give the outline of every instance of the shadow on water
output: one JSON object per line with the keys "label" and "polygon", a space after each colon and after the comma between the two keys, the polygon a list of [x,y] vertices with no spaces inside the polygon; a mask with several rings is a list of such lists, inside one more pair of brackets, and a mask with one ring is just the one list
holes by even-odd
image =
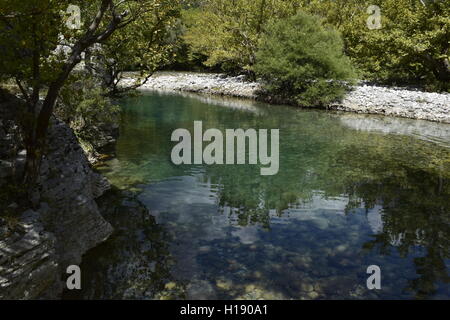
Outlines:
{"label": "shadow on water", "polygon": [[[278,299],[362,299],[449,298],[450,176],[450,140],[445,136],[446,128],[439,124],[398,120],[385,123],[378,117],[364,117],[363,121],[345,115],[224,99],[200,99],[190,96],[152,93],[125,101],[121,136],[117,145],[117,157],[100,168],[118,190],[103,203],[106,217],[116,229],[115,235],[104,244],[88,253],[83,262],[85,281],[81,297],[123,298]],[[192,129],[194,120],[202,120],[205,128],[280,128],[280,170],[276,176],[260,176],[258,166],[174,166],[170,160],[172,131],[177,128]],[[380,266],[382,273],[382,290],[367,290],[367,267],[373,264]],[[417,125],[428,134],[422,139],[417,133]]]}

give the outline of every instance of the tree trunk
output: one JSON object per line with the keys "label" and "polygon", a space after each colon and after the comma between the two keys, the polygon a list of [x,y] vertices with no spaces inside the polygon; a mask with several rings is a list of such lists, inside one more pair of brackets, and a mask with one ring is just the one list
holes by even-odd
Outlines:
{"label": "tree trunk", "polygon": [[[83,37],[78,42],[73,45],[72,52],[57,78],[49,86],[45,99],[36,120],[34,111],[39,99],[38,89],[38,85],[34,91],[34,101],[31,105],[33,110],[30,114],[32,118],[25,141],[27,152],[27,158],[25,167],[24,180],[29,191],[32,191],[37,181],[39,176],[41,160],[46,142],[46,138],[51,115],[60,90],[73,69],[81,60],[81,54],[88,48],[95,43],[99,43],[108,39],[117,28],[122,27],[127,24],[119,26],[120,22],[129,12],[125,12],[120,15],[114,14],[109,24],[103,32],[96,33],[108,8],[112,8],[113,0],[102,0],[101,5],[94,19]],[[35,79],[39,79],[39,74],[36,74]],[[35,62],[40,62],[36,58]]]}
{"label": "tree trunk", "polygon": [[57,79],[50,85],[45,99],[36,120],[34,112],[29,115],[34,118],[31,122],[26,135],[25,142],[27,153],[24,175],[24,182],[29,192],[32,192],[38,180],[40,170],[40,166],[46,143],[46,138],[51,115],[52,115],[54,106],[59,92],[74,66],[81,60],[77,57],[64,67],[63,71]]}
{"label": "tree trunk", "polygon": [[30,143],[26,145],[26,149],[27,153],[23,180],[25,185],[28,189],[28,193],[32,192],[32,190],[36,184],[38,179],[40,167],[40,158],[38,149],[34,143]]}

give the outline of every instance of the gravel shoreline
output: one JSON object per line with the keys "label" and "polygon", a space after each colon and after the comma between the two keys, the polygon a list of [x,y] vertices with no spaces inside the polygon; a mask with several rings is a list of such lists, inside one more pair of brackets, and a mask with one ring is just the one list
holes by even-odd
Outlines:
{"label": "gravel shoreline", "polygon": [[[378,114],[391,116],[426,120],[445,123],[450,123],[450,93],[432,93],[402,88],[378,86],[363,84],[354,87],[341,102],[330,105],[328,109],[343,111],[347,111],[359,113]],[[262,87],[259,83],[245,81],[244,76],[232,77],[220,74],[174,72],[158,72],[146,83],[139,90],[180,91],[207,94],[231,96],[241,98],[258,99],[257,91]],[[134,82],[132,76],[122,79],[123,86]]]}

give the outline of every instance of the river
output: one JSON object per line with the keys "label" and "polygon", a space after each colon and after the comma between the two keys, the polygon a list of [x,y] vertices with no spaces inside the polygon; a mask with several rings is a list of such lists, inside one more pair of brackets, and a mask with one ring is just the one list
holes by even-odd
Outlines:
{"label": "river", "polygon": [[[241,100],[165,93],[148,92],[140,96],[124,100],[121,134],[116,147],[115,157],[98,168],[111,182],[115,189],[99,201],[106,218],[114,225],[116,232],[108,241],[88,253],[83,259],[83,289],[76,293],[66,293],[67,298],[187,299],[379,299],[450,298],[449,278],[450,258],[450,125],[414,120],[300,109]],[[178,128],[192,129],[195,120],[202,120],[204,128],[280,129],[279,173],[272,176],[261,176],[258,165],[173,165],[170,158],[172,148],[171,133]],[[381,273],[381,289],[369,290],[366,285],[368,266],[379,266]]]}

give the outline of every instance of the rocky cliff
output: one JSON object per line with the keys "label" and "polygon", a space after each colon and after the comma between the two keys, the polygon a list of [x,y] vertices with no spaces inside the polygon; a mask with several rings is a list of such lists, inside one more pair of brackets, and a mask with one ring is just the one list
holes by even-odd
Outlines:
{"label": "rocky cliff", "polygon": [[[80,264],[83,254],[103,241],[112,233],[112,226],[100,215],[95,199],[110,187],[105,178],[93,171],[90,164],[71,129],[63,122],[53,118],[48,136],[48,151],[42,162],[39,185],[36,197],[39,204],[39,209],[18,212],[17,203],[5,204],[4,198],[0,210],[0,299],[26,299],[59,298],[63,288],[63,276],[68,265]],[[7,188],[13,173],[21,170],[25,156],[20,136],[20,130],[17,124],[20,101],[2,92],[0,96],[0,139],[1,143],[0,154],[0,188]],[[7,210],[13,208],[17,212],[13,215],[6,215]]]}

